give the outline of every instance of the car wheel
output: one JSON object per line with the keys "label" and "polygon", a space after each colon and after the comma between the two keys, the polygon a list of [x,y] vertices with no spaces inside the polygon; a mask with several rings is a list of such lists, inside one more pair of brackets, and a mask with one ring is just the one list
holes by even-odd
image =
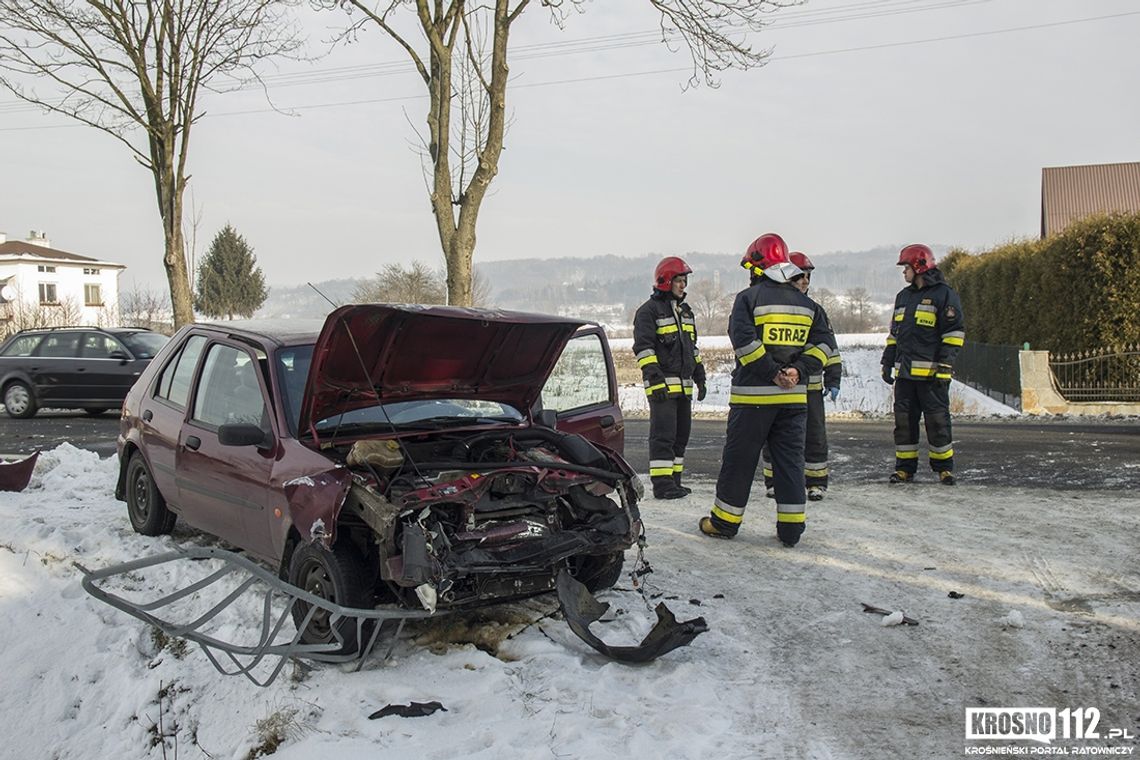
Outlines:
{"label": "car wheel", "polygon": [[159,491],[142,456],[136,452],[129,461],[126,479],[126,499],[129,519],[135,531],[143,535],[152,536],[167,534],[171,532],[178,517],[168,509],[164,498]]}
{"label": "car wheel", "polygon": [[[364,562],[353,545],[341,542],[329,550],[318,544],[305,543],[297,546],[291,557],[289,569],[289,583],[315,596],[342,607],[371,608],[370,595],[366,589]],[[356,618],[344,618],[333,623],[331,612],[317,607],[301,635],[301,642],[307,644],[341,644],[334,652],[347,654],[357,652],[360,646]],[[313,606],[299,599],[294,605],[292,612],[295,625],[300,629]],[[361,632],[368,638],[374,623],[370,620]]]}
{"label": "car wheel", "polygon": [[14,418],[30,418],[36,414],[38,406],[34,393],[30,387],[21,381],[12,381],[4,388],[4,404],[8,415]]}
{"label": "car wheel", "polygon": [[83,411],[88,415],[93,417],[97,417],[102,415],[109,410],[102,408],[85,408]]}
{"label": "car wheel", "polygon": [[606,555],[580,556],[572,558],[570,567],[572,575],[592,593],[612,587],[620,579],[624,563],[624,551]]}

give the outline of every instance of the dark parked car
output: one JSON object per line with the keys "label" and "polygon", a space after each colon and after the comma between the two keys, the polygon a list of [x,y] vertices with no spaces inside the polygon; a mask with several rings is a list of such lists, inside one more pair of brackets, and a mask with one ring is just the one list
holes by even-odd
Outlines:
{"label": "dark parked car", "polygon": [[[178,518],[268,561],[291,583],[341,606],[365,608],[388,604],[416,610],[459,609],[550,591],[560,568],[567,567],[592,590],[612,585],[620,575],[624,553],[642,533],[637,505],[641,484],[622,456],[623,430],[612,358],[600,326],[550,316],[444,307],[360,305],[339,308],[322,323],[260,322],[195,325],[181,329],[127,395],[118,443],[121,472],[116,491],[138,533],[168,534]],[[305,643],[333,643],[338,639],[327,613],[318,612],[302,635]],[[344,619],[335,624],[346,647],[354,646],[356,631]],[[293,610],[299,625],[310,607],[301,602]]]}
{"label": "dark parked car", "polygon": [[129,328],[64,327],[21,331],[0,345],[0,392],[7,414],[15,418],[33,417],[39,408],[80,408],[93,415],[120,408],[128,391],[152,359],[168,341],[166,336],[148,330]]}

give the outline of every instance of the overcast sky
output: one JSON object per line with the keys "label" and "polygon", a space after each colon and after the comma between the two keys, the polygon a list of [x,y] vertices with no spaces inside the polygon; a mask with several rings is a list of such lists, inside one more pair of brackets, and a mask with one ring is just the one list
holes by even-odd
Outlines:
{"label": "overcast sky", "polygon": [[[1140,5],[1134,0],[819,0],[779,13],[754,44],[775,49],[768,66],[724,75],[720,88],[684,89],[689,57],[658,44],[621,46],[606,40],[584,53],[552,55],[550,44],[655,29],[655,16],[645,0],[597,0],[559,32],[536,5],[517,24],[512,43],[544,54],[513,61],[508,106],[513,119],[496,180],[481,215],[475,262],[526,257],[741,252],[756,235],[772,230],[809,255],[917,241],[982,248],[1039,231],[1041,167],[1140,160]],[[275,114],[255,91],[213,95],[192,139],[188,199],[200,212],[198,256],[227,221],[250,241],[271,286],[370,274],[388,263],[419,259],[436,266],[442,262],[415,143],[427,104],[415,75],[360,76],[347,67],[404,60],[391,42],[372,32],[357,44],[314,63],[282,65],[285,72],[339,70],[302,86],[270,78],[272,98],[297,116]],[[11,94],[0,90],[0,228],[11,241],[43,229],[56,248],[128,265],[120,284],[164,288],[161,232],[150,176],[111,136],[18,105]],[[336,13],[308,21],[314,52]]]}

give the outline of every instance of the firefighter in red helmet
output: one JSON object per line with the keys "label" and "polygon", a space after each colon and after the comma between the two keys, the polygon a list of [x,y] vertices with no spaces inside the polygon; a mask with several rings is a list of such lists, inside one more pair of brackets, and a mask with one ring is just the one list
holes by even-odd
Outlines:
{"label": "firefighter in red helmet", "polygon": [[[828,448],[825,418],[824,398],[829,396],[833,402],[837,399],[841,383],[842,368],[840,355],[835,337],[825,310],[820,305],[819,312],[826,327],[826,347],[827,359],[821,373],[809,376],[807,383],[807,415],[805,445],[805,482],[808,500],[817,501],[824,499],[829,482]],[[793,283],[806,295],[809,289],[814,265],[810,258],[801,252],[792,252],[789,256],[789,261],[804,273],[793,278]],[[770,498],[775,498],[774,475],[768,446],[763,449],[764,473],[766,495]]]}
{"label": "firefighter in red helmet", "polygon": [[930,466],[944,485],[955,485],[949,393],[953,364],[964,341],[965,327],[959,295],[945,281],[930,247],[912,243],[901,250],[898,262],[908,286],[897,294],[886,346],[881,359],[883,380],[894,387],[894,409],[895,471],[890,477],[891,483],[908,483],[914,480],[918,467],[919,421],[924,418]]}
{"label": "firefighter in red helmet", "polygon": [[807,414],[807,378],[820,373],[828,359],[826,322],[817,305],[793,284],[793,279],[803,273],[789,261],[787,245],[779,235],[768,233],[752,242],[740,264],[751,273],[750,286],[736,296],[729,323],[729,335],[736,357],[725,442],[712,513],[699,521],[700,532],[711,537],[731,538],[738,534],[764,444],[768,443],[775,468],[776,535],[786,546],[796,545],[805,527],[804,443]]}
{"label": "firefighter in red helmet", "polygon": [[649,467],[654,497],[661,499],[675,499],[685,497],[692,490],[682,485],[685,451],[691,431],[692,397],[696,386],[698,400],[704,400],[706,392],[706,378],[697,344],[697,330],[692,308],[684,301],[687,276],[693,271],[680,257],[666,257],[659,262],[654,273],[654,287],[650,298],[637,309],[633,325],[633,350],[642,373],[645,390],[650,402]]}

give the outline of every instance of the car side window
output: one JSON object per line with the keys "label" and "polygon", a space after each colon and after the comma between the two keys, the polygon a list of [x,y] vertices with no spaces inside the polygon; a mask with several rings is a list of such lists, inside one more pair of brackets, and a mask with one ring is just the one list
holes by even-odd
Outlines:
{"label": "car side window", "polygon": [[5,348],[3,352],[3,356],[24,357],[31,356],[43,337],[43,333],[39,334],[21,336],[14,339]]}
{"label": "car side window", "polygon": [[78,358],[78,352],[80,333],[76,332],[58,332],[49,334],[42,342],[38,348],[37,355],[41,357],[62,358]]}
{"label": "car side window", "polygon": [[575,337],[570,340],[554,368],[543,389],[541,397],[542,408],[563,412],[593,405],[610,403],[609,377],[604,348],[599,335],[591,333]]}
{"label": "car side window", "polygon": [[194,372],[206,342],[206,337],[199,335],[194,335],[187,339],[181,350],[167,363],[159,380],[157,396],[180,408],[184,408],[188,399],[190,386]]}
{"label": "car side window", "polygon": [[256,361],[246,352],[227,345],[216,344],[210,347],[206,356],[195,397],[192,419],[205,425],[217,427],[224,424],[243,423],[265,427],[266,408],[257,376],[259,370]]}
{"label": "car side window", "polygon": [[122,347],[113,337],[100,333],[83,333],[82,346],[82,355],[86,358],[106,359],[111,358],[111,353],[118,351],[121,355],[125,353]]}

